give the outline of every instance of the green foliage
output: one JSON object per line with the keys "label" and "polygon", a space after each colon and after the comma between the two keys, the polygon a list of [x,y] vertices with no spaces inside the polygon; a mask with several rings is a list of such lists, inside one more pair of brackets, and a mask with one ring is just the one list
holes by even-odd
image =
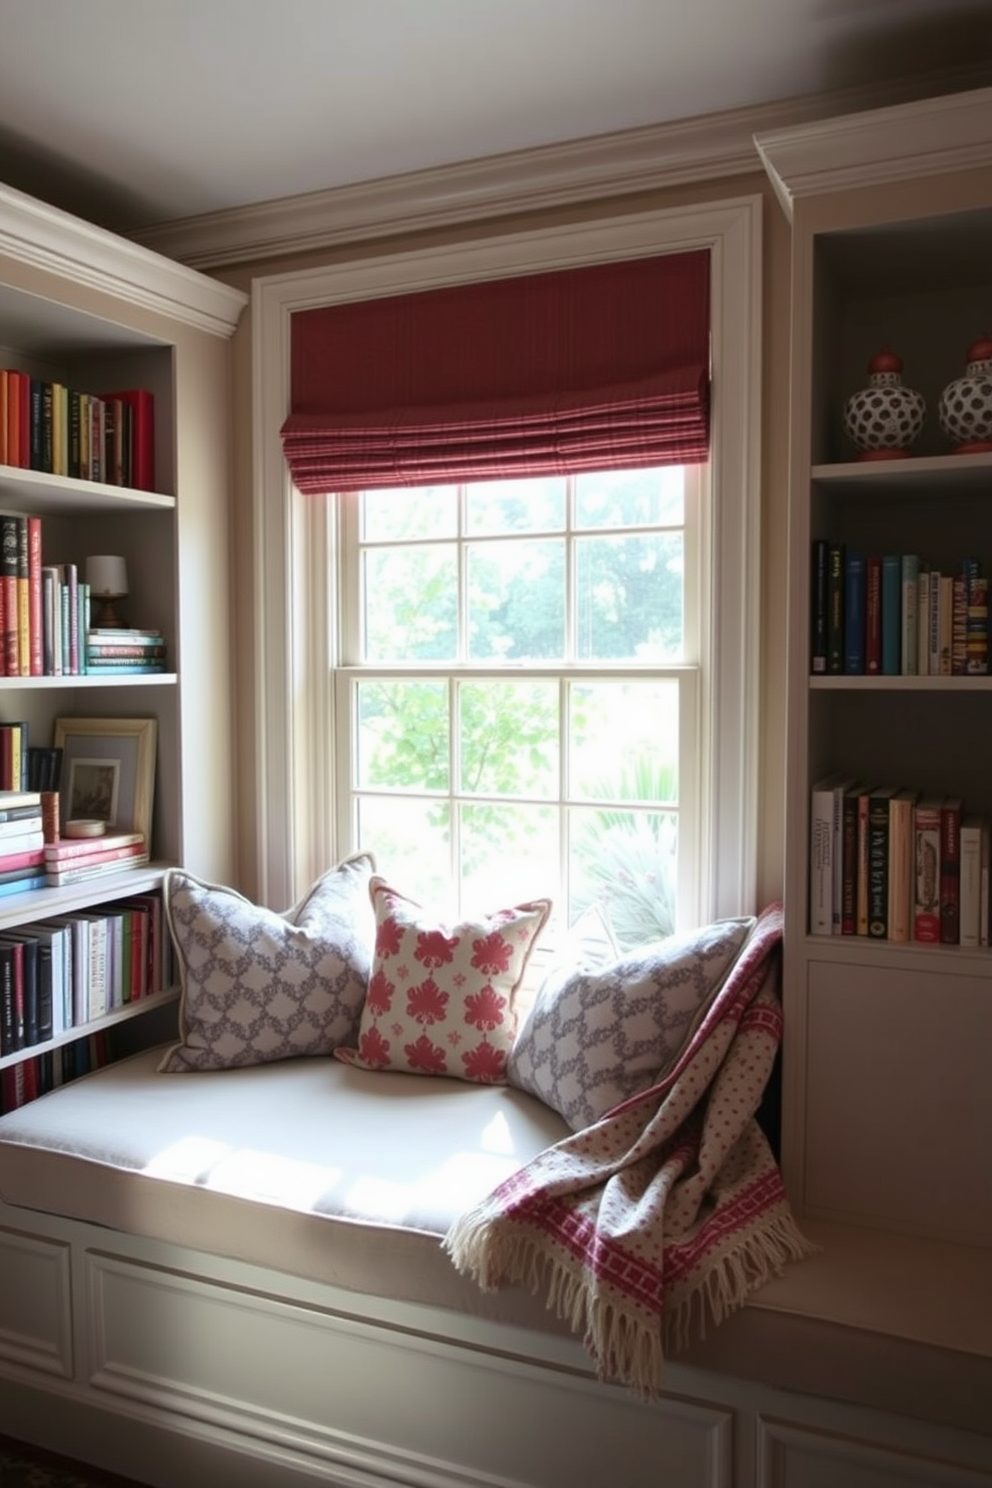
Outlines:
{"label": "green foliage", "polygon": [[[573,917],[595,901],[607,912],[622,950],[673,934],[675,924],[677,849],[677,816],[671,811],[646,810],[632,811],[617,807],[599,807],[585,814],[573,844],[574,883],[571,897]],[[590,795],[619,800],[661,804],[675,800],[676,767],[659,759],[655,751],[642,751],[623,761],[617,776],[594,785]]]}

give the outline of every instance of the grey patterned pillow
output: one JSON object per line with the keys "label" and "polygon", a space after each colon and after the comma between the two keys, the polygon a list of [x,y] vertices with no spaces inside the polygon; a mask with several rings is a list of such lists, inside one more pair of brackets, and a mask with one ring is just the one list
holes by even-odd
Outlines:
{"label": "grey patterned pillow", "polygon": [[163,884],[163,900],[181,976],[180,1042],[167,1051],[159,1065],[160,1072],[215,1070],[261,1064],[298,1056],[330,1054],[337,1045],[354,1042],[366,994],[375,931],[368,886],[375,864],[370,854],[357,854],[321,876],[302,900],[283,914],[258,906],[234,890],[202,881],[182,869],[169,870]]}
{"label": "grey patterned pillow", "polygon": [[599,1120],[608,1110],[660,1080],[673,1065],[702,1014],[722,984],[757,922],[752,916],[725,920],[637,948],[601,968],[578,964],[553,970],[540,989],[532,1008],[517,1034],[508,1063],[508,1083],[533,1094],[558,1112],[575,1132]]}

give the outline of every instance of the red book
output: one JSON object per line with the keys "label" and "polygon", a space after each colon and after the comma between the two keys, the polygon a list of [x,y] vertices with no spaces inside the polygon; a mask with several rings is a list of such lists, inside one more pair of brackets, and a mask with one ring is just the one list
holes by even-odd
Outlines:
{"label": "red book", "polygon": [[878,555],[869,555],[866,560],[865,661],[865,673],[876,675],[882,672],[882,562]]}
{"label": "red book", "polygon": [[155,490],[154,426],[154,395],[146,389],[128,389],[103,394],[104,399],[115,400],[130,410],[130,447],[129,468],[123,471],[123,483],[140,490]]}
{"label": "red book", "polygon": [[30,463],[30,378],[27,373],[14,369],[7,369],[7,465],[26,468]]}
{"label": "red book", "polygon": [[940,877],[939,890],[940,912],[940,943],[957,945],[959,941],[960,917],[960,833],[962,809],[961,798],[945,797],[941,804],[940,823]]}

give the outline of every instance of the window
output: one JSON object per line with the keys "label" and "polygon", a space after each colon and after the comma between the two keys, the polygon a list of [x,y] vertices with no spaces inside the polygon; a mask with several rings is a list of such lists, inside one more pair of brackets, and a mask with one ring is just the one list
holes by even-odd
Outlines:
{"label": "window", "polygon": [[[254,852],[259,898],[286,905],[355,841],[349,798],[361,735],[350,729],[340,690],[389,676],[412,682],[411,662],[400,664],[383,652],[364,662],[357,594],[341,592],[336,581],[348,543],[359,552],[358,500],[303,496],[288,477],[279,431],[289,406],[289,326],[294,311],[355,299],[656,252],[706,247],[712,262],[712,364],[714,395],[710,464],[698,470],[699,487],[685,483],[683,657],[626,661],[582,651],[577,587],[570,596],[573,653],[494,665],[494,656],[474,654],[468,641],[451,679],[422,664],[426,679],[447,689],[446,716],[459,720],[470,694],[451,696],[481,679],[487,687],[534,684],[558,688],[558,717],[576,717],[569,689],[632,681],[678,686],[679,772],[677,799],[635,804],[676,819],[679,849],[678,911],[695,920],[754,907],[759,554],[757,525],[760,362],[760,198],[743,198],[723,204],[653,211],[363,259],[254,281],[252,325],[257,439],[253,507],[256,570],[252,597],[257,664],[245,685],[254,690],[257,741],[248,850]],[[646,541],[635,522],[630,530],[596,532],[574,514],[582,508],[571,488],[560,530],[551,523],[520,533],[487,532],[488,583],[499,579],[499,545],[518,536],[531,544],[560,543],[567,587],[581,571],[583,543]],[[501,810],[524,802],[562,822],[554,866],[567,865],[569,814],[621,806],[628,815],[633,798],[573,797],[577,758],[559,743],[558,784],[536,803],[534,780],[513,800],[492,792]],[[467,576],[462,596],[471,594],[471,552],[484,536],[469,529],[467,487],[454,502],[463,529],[452,538]],[[449,731],[449,776],[459,785],[458,728]],[[393,490],[377,500],[380,516],[403,491]],[[368,775],[369,809],[384,789]],[[601,615],[587,616],[597,643],[602,641]],[[381,530],[380,545],[367,550],[384,553],[395,534]],[[430,540],[402,527],[405,546]],[[501,632],[490,624],[487,643],[492,651]],[[347,792],[337,793],[334,779],[349,780]],[[373,614],[371,638],[382,645]],[[327,681],[343,662],[335,688]]]}
{"label": "window", "polygon": [[692,466],[383,491],[333,498],[340,516],[341,665],[334,670],[339,814],[351,846],[372,848],[386,874],[455,912],[550,894],[565,924],[596,900],[606,907],[622,945],[671,933],[676,926],[680,876],[691,887],[699,818],[695,781],[697,697],[699,466]]}

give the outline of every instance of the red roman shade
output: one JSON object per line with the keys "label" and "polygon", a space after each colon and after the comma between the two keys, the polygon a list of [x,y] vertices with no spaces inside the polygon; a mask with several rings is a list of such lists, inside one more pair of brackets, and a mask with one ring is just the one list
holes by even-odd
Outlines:
{"label": "red roman shade", "polygon": [[709,397],[709,253],[695,251],[470,284],[295,312],[291,324],[291,410],[282,431],[286,455],[296,486],[309,493],[448,483],[600,469],[699,462],[707,458]]}

